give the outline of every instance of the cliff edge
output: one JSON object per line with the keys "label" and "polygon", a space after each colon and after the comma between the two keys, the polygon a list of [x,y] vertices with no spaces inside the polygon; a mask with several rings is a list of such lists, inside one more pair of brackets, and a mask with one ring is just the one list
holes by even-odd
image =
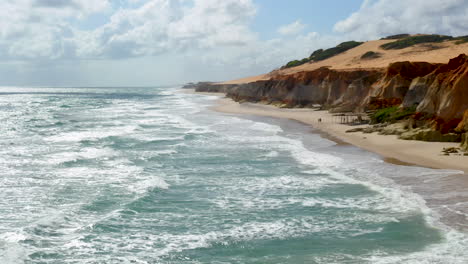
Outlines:
{"label": "cliff edge", "polygon": [[[449,41],[439,42],[436,50],[433,45],[430,50],[421,44],[380,54],[376,57],[381,61],[366,62],[366,67],[361,67],[364,63],[358,63],[356,55],[366,51],[370,47],[375,49],[377,44],[382,48],[382,43],[391,43],[390,39],[361,44],[362,45],[323,61],[306,64],[274,72],[257,78],[244,83],[231,82],[219,83],[202,83],[196,86],[196,91],[205,92],[222,92],[237,102],[258,102],[285,107],[318,107],[335,112],[348,112],[377,114],[378,118],[370,117],[376,122],[398,121],[403,119],[412,120],[405,125],[406,129],[421,129],[427,134],[434,135],[425,130],[436,131],[441,134],[457,134],[446,138],[437,135],[436,139],[458,141],[462,138],[461,134],[468,133],[466,126],[468,103],[468,56],[462,53],[446,59],[447,63],[441,63],[443,57],[462,50],[468,51],[467,44],[456,45]],[[389,60],[386,56],[404,52],[419,56],[424,53],[433,61],[392,61],[383,68],[380,64]],[[407,139],[427,139],[417,130],[405,135]],[[434,52],[438,52],[436,58],[429,56]],[[366,56],[358,61],[369,60]],[[333,66],[324,66],[329,63]],[[375,56],[370,56],[372,61]]]}

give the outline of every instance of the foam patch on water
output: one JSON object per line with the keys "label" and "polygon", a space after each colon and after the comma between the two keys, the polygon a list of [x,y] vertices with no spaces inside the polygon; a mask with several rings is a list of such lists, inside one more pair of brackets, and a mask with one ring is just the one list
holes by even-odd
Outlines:
{"label": "foam patch on water", "polygon": [[326,177],[309,177],[289,176],[285,176],[262,178],[246,178],[238,180],[237,186],[234,188],[239,188],[247,192],[252,193],[264,192],[269,191],[273,193],[277,193],[286,192],[292,190],[302,190],[313,191],[311,190],[319,191],[324,187],[330,184],[336,183],[336,182]]}
{"label": "foam patch on water", "polygon": [[8,232],[0,234],[0,263],[11,264],[22,263],[26,260],[27,252],[26,248],[20,245],[19,243],[27,239],[27,237],[21,230],[16,232]]}
{"label": "foam patch on water", "polygon": [[163,179],[159,177],[155,176],[151,177],[149,177],[145,179],[139,180],[128,187],[129,190],[133,192],[141,194],[146,193],[146,192],[156,188],[163,189],[169,189],[170,185]]}
{"label": "foam patch on water", "polygon": [[[187,250],[212,247],[215,243],[227,246],[236,243],[257,240],[280,239],[299,237],[318,232],[323,232],[327,230],[345,230],[346,226],[339,227],[327,225],[323,222],[317,223],[312,219],[285,219],[271,222],[253,222],[245,223],[240,226],[229,227],[223,230],[200,233],[184,234],[177,234],[165,233],[153,234],[149,232],[145,234],[141,233],[137,233],[132,236],[125,245],[118,242],[117,238],[111,237],[105,237],[106,245],[101,245],[111,252],[142,252],[131,254],[138,258],[144,257],[155,259],[166,257]],[[84,244],[75,242],[72,244],[81,246],[80,251],[88,251],[92,249],[92,244],[82,245]]]}
{"label": "foam patch on water", "polygon": [[46,141],[57,142],[79,142],[85,140],[97,140],[108,137],[113,136],[118,136],[132,133],[138,126],[123,126],[125,127],[120,127],[104,128],[97,130],[74,132],[69,132],[45,138]]}
{"label": "foam patch on water", "polygon": [[[312,151],[306,148],[301,140],[291,138],[278,134],[282,132],[282,130],[279,126],[267,125],[260,123],[256,123],[252,124],[254,121],[243,120],[243,122],[249,124],[252,126],[267,127],[267,131],[259,129],[259,133],[253,133],[249,130],[237,131],[236,135],[229,135],[228,139],[236,143],[241,142],[261,147],[263,146],[266,149],[287,151],[291,153],[292,157],[296,159],[299,163],[304,165],[326,167],[339,166],[343,161],[341,158],[327,154]],[[245,126],[240,125],[241,128]]]}
{"label": "foam patch on water", "polygon": [[395,264],[399,263],[418,264],[450,263],[451,264],[464,264],[468,263],[468,254],[466,250],[468,247],[468,238],[466,234],[451,230],[445,236],[446,240],[439,244],[431,245],[421,252],[412,253],[401,256],[389,256],[385,254],[375,254],[375,255],[365,259],[371,263],[382,264]]}
{"label": "foam patch on water", "polygon": [[376,192],[383,199],[381,204],[376,208],[386,208],[404,213],[415,212],[422,212],[430,223],[434,224],[436,220],[435,212],[428,208],[424,199],[419,195],[412,192],[411,188],[398,185],[390,178],[383,177],[370,168],[363,166],[356,166],[352,163],[342,166],[342,168],[329,171],[329,174],[333,177],[342,181],[354,184],[360,184],[365,186],[370,190]]}
{"label": "foam patch on water", "polygon": [[27,237],[24,233],[20,232],[8,232],[0,234],[0,240],[2,240],[9,243],[17,243],[21,241],[23,241],[27,239]]}
{"label": "foam patch on water", "polygon": [[46,156],[46,160],[50,163],[55,164],[59,164],[67,162],[76,161],[82,159],[98,159],[114,157],[120,154],[116,151],[109,148],[104,148],[100,149],[98,148],[93,148],[84,148],[77,152],[64,152],[56,153]]}
{"label": "foam patch on water", "polygon": [[2,249],[0,244],[0,262],[6,264],[14,264],[23,263],[26,261],[28,252],[25,248],[15,244],[16,245],[9,245],[4,249]]}
{"label": "foam patch on water", "polygon": [[275,134],[283,132],[283,130],[280,126],[267,124],[266,123],[256,122],[250,126],[249,129],[258,130],[262,132],[270,132]]}
{"label": "foam patch on water", "polygon": [[263,156],[269,158],[274,158],[279,156],[279,153],[276,151],[272,151],[268,152],[268,153]]}

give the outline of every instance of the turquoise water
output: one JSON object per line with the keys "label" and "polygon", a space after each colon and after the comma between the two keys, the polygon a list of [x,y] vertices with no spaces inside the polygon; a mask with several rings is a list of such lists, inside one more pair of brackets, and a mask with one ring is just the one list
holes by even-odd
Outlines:
{"label": "turquoise water", "polygon": [[468,263],[466,235],[439,222],[437,212],[428,207],[423,199],[409,188],[398,185],[391,175],[410,177],[448,174],[452,172],[387,164],[374,155],[349,146],[339,146],[315,133],[309,133],[309,128],[289,121],[222,114],[211,111],[208,107],[215,103],[216,97],[181,93],[177,88],[1,88],[0,93],[0,227],[0,263]]}

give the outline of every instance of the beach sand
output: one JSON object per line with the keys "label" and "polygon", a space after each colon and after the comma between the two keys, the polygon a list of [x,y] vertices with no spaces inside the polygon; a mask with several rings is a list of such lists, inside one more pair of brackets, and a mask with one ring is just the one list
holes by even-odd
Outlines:
{"label": "beach sand", "polygon": [[[331,138],[348,143],[369,151],[379,154],[388,162],[403,164],[407,165],[412,164],[430,168],[459,170],[468,173],[468,157],[464,156],[443,156],[441,152],[443,148],[452,147],[459,147],[458,143],[429,142],[401,140],[394,135],[378,135],[377,133],[365,134],[361,132],[351,133],[346,133],[347,130],[364,126],[352,126],[344,124],[339,124],[339,117],[336,117],[326,111],[318,111],[311,109],[284,109],[269,105],[249,103],[244,103],[240,104],[227,98],[221,98],[213,110],[226,113],[237,114],[245,114],[288,119],[295,120],[310,125],[314,128],[328,134]],[[323,121],[318,122],[319,118]]]}

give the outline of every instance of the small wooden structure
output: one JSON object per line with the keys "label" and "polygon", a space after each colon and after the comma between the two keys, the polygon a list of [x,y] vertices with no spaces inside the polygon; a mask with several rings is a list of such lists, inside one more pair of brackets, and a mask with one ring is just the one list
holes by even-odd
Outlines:
{"label": "small wooden structure", "polygon": [[334,114],[333,116],[335,124],[336,123],[354,125],[364,124],[369,122],[368,115],[365,113],[341,113],[337,114]]}

